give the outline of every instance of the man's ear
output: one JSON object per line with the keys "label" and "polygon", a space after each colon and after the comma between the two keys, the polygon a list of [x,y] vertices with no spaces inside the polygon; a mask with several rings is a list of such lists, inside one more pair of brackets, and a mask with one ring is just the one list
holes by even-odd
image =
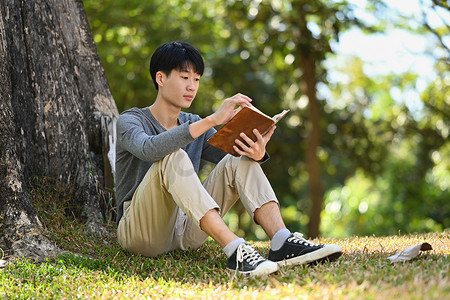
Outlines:
{"label": "man's ear", "polygon": [[165,73],[161,71],[158,71],[156,74],[155,79],[158,85],[158,86],[163,87],[164,87],[164,84],[165,80],[167,77]]}

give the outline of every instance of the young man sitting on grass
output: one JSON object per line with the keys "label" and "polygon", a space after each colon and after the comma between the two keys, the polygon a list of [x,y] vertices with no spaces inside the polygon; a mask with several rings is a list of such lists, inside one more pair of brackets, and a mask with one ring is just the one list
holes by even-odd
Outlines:
{"label": "young man sitting on grass", "polygon": [[[338,245],[316,245],[306,240],[298,233],[291,233],[286,227],[281,217],[278,201],[270,184],[259,164],[269,159],[265,149],[276,127],[263,136],[255,130],[256,142],[241,134],[247,145],[237,140],[234,148],[242,157],[234,157],[208,144],[207,140],[217,131],[213,128],[232,119],[236,106],[251,106],[251,99],[245,95],[237,94],[225,100],[216,112],[202,119],[197,115],[180,111],[190,107],[195,98],[204,69],[204,62],[198,50],[186,42],[172,42],[161,45],[152,56],[150,66],[151,77],[158,92],[155,101],[147,108],[133,108],[122,113],[117,122],[116,173],[118,212],[118,241],[125,250],[151,257],[176,249],[199,248],[210,235],[223,249],[227,257],[227,268],[248,275],[263,275],[276,272],[279,265],[303,264],[326,259],[332,260],[340,256],[343,250]],[[265,231],[270,239],[270,252],[267,259],[263,257],[241,238],[231,232],[222,218],[239,198],[249,214]],[[206,180],[202,183],[197,176],[201,159],[217,164]]]}

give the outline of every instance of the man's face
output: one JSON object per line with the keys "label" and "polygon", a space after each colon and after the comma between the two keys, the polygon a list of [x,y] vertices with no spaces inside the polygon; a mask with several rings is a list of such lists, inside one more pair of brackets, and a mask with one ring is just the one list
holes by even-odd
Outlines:
{"label": "man's face", "polygon": [[164,100],[176,107],[183,108],[189,108],[191,105],[195,97],[199,87],[200,75],[192,71],[194,69],[190,66],[179,70],[172,70],[169,76],[168,76],[162,72],[162,85],[159,86],[159,91]]}

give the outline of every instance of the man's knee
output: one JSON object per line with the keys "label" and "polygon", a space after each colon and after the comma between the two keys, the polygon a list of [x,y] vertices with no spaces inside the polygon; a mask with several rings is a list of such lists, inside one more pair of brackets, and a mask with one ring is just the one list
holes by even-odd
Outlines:
{"label": "man's knee", "polygon": [[235,170],[236,170],[241,173],[243,172],[247,174],[264,174],[264,173],[261,167],[260,163],[257,162],[249,158],[244,156],[245,157],[239,157],[238,162],[235,166]]}
{"label": "man's knee", "polygon": [[177,175],[182,176],[190,176],[196,174],[194,168],[190,159],[187,153],[184,150],[180,149],[176,151],[163,158],[162,162],[162,166],[164,171],[174,171]]}
{"label": "man's knee", "polygon": [[179,164],[187,160],[190,162],[189,156],[187,154],[184,150],[180,149],[178,150],[173,152],[165,156],[161,161],[163,166],[166,166],[170,164]]}
{"label": "man's knee", "polygon": [[182,149],[179,149],[169,154],[163,158],[163,162],[165,160],[171,161],[175,160],[176,161],[180,160],[189,159],[189,157],[187,153]]}

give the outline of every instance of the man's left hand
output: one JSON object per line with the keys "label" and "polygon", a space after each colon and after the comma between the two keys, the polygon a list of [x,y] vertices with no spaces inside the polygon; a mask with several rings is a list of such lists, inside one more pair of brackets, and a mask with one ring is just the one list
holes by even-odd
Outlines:
{"label": "man's left hand", "polygon": [[238,139],[235,140],[236,145],[233,146],[234,150],[240,155],[246,156],[256,161],[261,160],[264,156],[266,152],[266,146],[275,130],[277,126],[273,126],[264,136],[259,133],[258,130],[254,129],[253,132],[256,137],[256,142],[243,133],[240,134],[240,136],[245,142],[245,143]]}

